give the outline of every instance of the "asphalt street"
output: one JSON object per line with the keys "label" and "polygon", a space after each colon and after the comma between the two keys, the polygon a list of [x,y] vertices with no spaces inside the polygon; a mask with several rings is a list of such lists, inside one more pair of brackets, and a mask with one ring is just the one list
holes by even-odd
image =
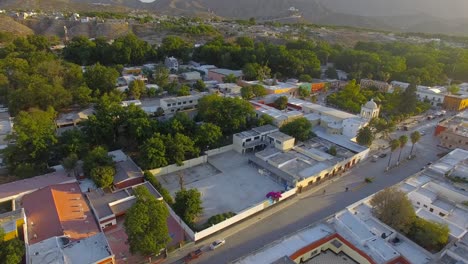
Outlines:
{"label": "asphalt street", "polygon": [[[251,223],[236,225],[206,240],[186,248],[169,258],[166,263],[182,263],[174,259],[179,259],[192,250],[204,247],[216,239],[222,238],[226,240],[226,244],[214,251],[207,251],[198,259],[192,263],[206,263],[211,264],[228,263],[263,247],[280,238],[323,219],[368,196],[380,190],[393,185],[418,172],[429,163],[438,159],[437,154],[448,151],[437,146],[437,139],[432,136],[434,128],[433,122],[422,122],[415,130],[424,129],[426,133],[415,146],[413,154],[417,156],[411,160],[406,160],[410,152],[411,142],[403,149],[401,165],[385,172],[389,157],[379,158],[375,163],[368,159],[346,173],[341,177],[327,183],[316,189],[297,195],[282,208],[269,213],[260,214],[249,220]],[[399,149],[393,155],[391,164],[396,164]],[[375,179],[372,183],[364,183],[366,177]],[[399,130],[394,136],[400,135]],[[410,131],[405,131],[409,136]],[[344,190],[348,187],[349,191]]]}

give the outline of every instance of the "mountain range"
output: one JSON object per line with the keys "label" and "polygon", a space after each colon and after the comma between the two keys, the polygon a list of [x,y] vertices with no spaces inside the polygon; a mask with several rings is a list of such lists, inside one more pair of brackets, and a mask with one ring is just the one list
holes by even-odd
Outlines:
{"label": "mountain range", "polygon": [[339,0],[0,0],[0,8],[13,8],[28,9],[37,8],[51,10],[103,10],[122,11],[136,9],[171,15],[198,15],[211,13],[222,17],[243,19],[254,17],[260,20],[265,19],[280,18],[288,15],[291,7],[295,7],[305,20],[316,24],[333,25],[339,25],[397,31],[453,34],[460,35],[468,35],[468,1],[464,0]]}

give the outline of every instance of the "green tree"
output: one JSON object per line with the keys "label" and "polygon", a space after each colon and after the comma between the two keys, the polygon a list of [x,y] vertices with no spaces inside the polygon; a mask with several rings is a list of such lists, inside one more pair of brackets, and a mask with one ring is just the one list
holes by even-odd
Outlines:
{"label": "green tree", "polygon": [[217,147],[222,136],[222,132],[220,127],[210,123],[204,123],[198,127],[195,134],[195,140],[196,144],[200,149],[205,150],[211,149]]}
{"label": "green tree", "polygon": [[[28,177],[43,173],[47,171],[47,163],[51,156],[51,152],[57,142],[55,134],[55,121],[56,112],[51,108],[46,111],[32,109],[28,112],[20,112],[15,119],[14,133],[7,137],[8,140],[16,141],[16,143],[8,146],[4,151],[4,160],[9,170],[13,175],[17,175],[23,177]],[[32,168],[32,170],[22,170],[26,167]]]}
{"label": "green tree", "polygon": [[452,85],[448,87],[447,90],[450,94],[454,95],[458,93],[460,91],[460,87],[457,85]]}
{"label": "green tree", "polygon": [[167,135],[163,136],[163,140],[165,144],[166,148],[166,156],[170,163],[171,164],[176,164],[179,166],[183,165],[183,163],[186,159],[197,157],[199,154],[199,149],[195,145],[192,139],[182,134],[176,133],[175,136]]}
{"label": "green tree", "polygon": [[328,67],[325,72],[326,77],[330,79],[338,79],[338,74],[336,68],[332,67]]}
{"label": "green tree", "polygon": [[408,137],[405,135],[401,135],[403,136],[400,136],[398,140],[399,142],[399,146],[400,150],[398,158],[397,165],[398,166],[400,161],[402,150],[403,150],[405,146],[408,141]]}
{"label": "green tree", "polygon": [[250,100],[254,98],[255,96],[255,94],[254,94],[251,86],[246,86],[241,88],[241,97],[246,100]]}
{"label": "green tree", "polygon": [[63,166],[65,170],[68,174],[70,177],[70,172],[73,172],[73,176],[76,176],[76,169],[78,162],[78,157],[75,153],[71,153],[68,157],[64,158],[62,162],[62,166]]}
{"label": "green tree", "polygon": [[273,117],[272,117],[268,115],[261,115],[257,120],[257,126],[261,126],[268,125],[268,124],[272,125],[274,124],[274,120]]}
{"label": "green tree", "polygon": [[124,225],[130,247],[130,251],[133,253],[140,253],[146,255],[158,254],[167,246],[171,239],[169,235],[169,231],[167,225],[167,219],[169,216],[169,211],[163,201],[159,201],[150,193],[148,189],[142,186],[134,188],[134,194],[137,198],[136,203],[126,212]]}
{"label": "green tree", "polygon": [[87,86],[89,87],[98,94],[108,93],[114,90],[116,86],[116,82],[118,77],[119,77],[119,73],[113,68],[107,67],[98,63],[88,67],[87,66],[84,76]]}
{"label": "green tree", "polygon": [[223,82],[226,83],[237,83],[238,77],[237,77],[233,74],[232,73],[228,75],[223,78]]}
{"label": "green tree", "polygon": [[113,163],[112,157],[109,156],[107,151],[104,147],[98,146],[89,152],[86,156],[83,161],[83,170],[86,176],[90,176],[91,178],[91,172],[94,168],[103,167],[113,167],[114,165],[114,161]]}
{"label": "green tree", "polygon": [[398,231],[407,234],[410,230],[416,218],[415,212],[411,203],[408,199],[403,191],[401,191],[394,187],[390,187],[383,190],[379,192],[371,199],[370,203],[373,209],[373,214],[380,220],[386,224],[394,228]]}
{"label": "green tree", "polygon": [[193,226],[197,217],[203,213],[203,209],[202,205],[201,194],[197,189],[191,189],[187,190],[183,189],[176,193],[175,197],[175,201],[173,205],[173,208],[176,214],[180,216],[188,225]]}
{"label": "green tree", "polygon": [[189,60],[191,51],[192,51],[192,45],[181,38],[176,36],[168,36],[162,40],[162,43],[158,50],[159,56],[161,58],[169,57],[173,56],[186,62],[187,61]]}
{"label": "green tree", "polygon": [[214,124],[220,127],[224,134],[229,134],[245,130],[250,120],[254,119],[255,113],[252,105],[248,102],[239,98],[228,98],[215,95],[207,95],[199,100],[198,109],[198,113],[200,120]]}
{"label": "green tree", "polygon": [[308,82],[308,83],[312,82],[313,78],[308,74],[301,74],[299,77],[299,81],[302,82]]}
{"label": "green tree", "polygon": [[82,85],[84,86],[80,86],[71,90],[71,94],[73,99],[73,103],[77,104],[81,107],[86,107],[91,103],[92,99],[91,94],[92,94],[92,90],[87,87],[88,86]]}
{"label": "green tree", "polygon": [[328,150],[328,153],[331,155],[336,156],[337,154],[337,150],[335,146],[331,146]]}
{"label": "green tree", "polygon": [[189,87],[186,85],[182,85],[178,90],[177,92],[177,96],[186,96],[190,95],[190,87]]}
{"label": "green tree", "polygon": [[80,65],[87,65],[95,63],[96,59],[94,55],[95,53],[96,45],[94,42],[83,36],[79,36],[73,38],[66,46],[63,51],[63,55],[66,60],[76,63]]}
{"label": "green tree", "polygon": [[450,230],[447,224],[438,223],[434,221],[429,221],[421,218],[417,218],[414,222],[409,232],[408,236],[418,244],[427,249],[434,252],[438,252],[443,249],[449,240],[449,234]]}
{"label": "green tree", "polygon": [[388,170],[390,167],[390,165],[392,157],[393,152],[400,147],[400,141],[398,139],[394,139],[390,141],[390,148],[391,150],[388,163],[386,170]]}
{"label": "green tree", "polygon": [[277,98],[274,103],[276,108],[280,110],[283,110],[287,108],[288,100],[289,99],[285,96],[281,96]]}
{"label": "green tree", "polygon": [[374,139],[374,134],[369,126],[367,126],[360,129],[359,130],[357,135],[356,140],[358,144],[366,146],[370,146],[372,143]]}
{"label": "green tree", "polygon": [[306,118],[302,117],[283,125],[280,129],[280,131],[286,134],[295,138],[296,140],[301,141],[305,141],[309,139],[314,136],[314,133],[311,131],[312,127],[311,123],[306,119]]}
{"label": "green tree", "polygon": [[254,95],[254,97],[258,98],[266,96],[267,94],[266,88],[262,85],[258,84],[255,84],[251,86],[252,92]]}
{"label": "green tree", "polygon": [[166,157],[166,148],[165,143],[162,138],[160,134],[155,134],[154,136],[145,141],[140,150],[141,151],[140,156],[140,161],[142,168],[147,169],[153,169],[163,167],[168,165]]}
{"label": "green tree", "polygon": [[78,155],[78,158],[82,158],[87,152],[89,147],[85,134],[81,130],[77,129],[71,129],[73,130],[68,130],[62,133],[58,139],[59,153],[61,157],[66,157],[72,154]]}
{"label": "green tree", "polygon": [[98,187],[105,188],[103,187],[108,187],[112,186],[114,178],[116,171],[114,167],[112,166],[99,166],[91,169],[90,173],[90,177]]}
{"label": "green tree", "polygon": [[409,157],[411,158],[412,156],[414,145],[420,140],[421,136],[422,135],[418,132],[420,131],[415,131],[410,134],[410,138],[412,143],[412,145]]}
{"label": "green tree", "polygon": [[244,73],[244,78],[249,81],[257,80],[258,78],[259,69],[262,67],[260,64],[256,63],[246,63],[242,69],[243,75]]}
{"label": "green tree", "polygon": [[166,67],[162,66],[157,66],[153,74],[154,76],[154,81],[158,86],[163,88],[166,87],[169,83],[169,77],[170,73],[168,69]]}
{"label": "green tree", "polygon": [[417,106],[418,98],[417,100],[416,89],[416,85],[412,84],[402,93],[401,94],[401,98],[400,102],[399,111],[404,114],[413,114],[415,111]]}
{"label": "green tree", "polygon": [[146,180],[151,183],[156,190],[160,193],[164,200],[167,204],[172,205],[174,202],[172,197],[167,189],[162,186],[162,185],[150,171],[145,171],[144,174],[145,180]]}
{"label": "green tree", "polygon": [[207,90],[206,85],[203,80],[197,80],[195,84],[193,84],[193,88],[199,91],[199,92],[203,92]]}
{"label": "green tree", "polygon": [[298,92],[300,97],[303,98],[309,97],[310,93],[310,90],[304,87],[300,87]]}
{"label": "green tree", "polygon": [[137,100],[140,99],[141,96],[145,94],[146,87],[144,82],[141,80],[135,80],[131,82],[129,86],[129,94],[132,98]]}
{"label": "green tree", "polygon": [[5,235],[4,231],[0,226],[0,258],[4,264],[14,264],[21,263],[23,257],[25,253],[25,245],[20,239],[16,238],[11,239],[7,241],[4,241],[4,237]]}

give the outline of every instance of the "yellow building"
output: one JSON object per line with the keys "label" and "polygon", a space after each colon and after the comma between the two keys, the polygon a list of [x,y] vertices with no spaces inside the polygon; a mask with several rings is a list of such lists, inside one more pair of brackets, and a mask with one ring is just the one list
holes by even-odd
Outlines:
{"label": "yellow building", "polygon": [[444,109],[452,111],[461,111],[467,108],[468,108],[468,96],[464,95],[465,96],[450,95],[448,95],[444,97],[443,105]]}
{"label": "yellow building", "polygon": [[5,234],[3,240],[6,241],[10,240],[14,238],[18,237],[18,230],[24,225],[25,221],[25,216],[24,211],[23,209],[20,209],[13,211],[2,214],[0,214],[0,226],[3,230]]}

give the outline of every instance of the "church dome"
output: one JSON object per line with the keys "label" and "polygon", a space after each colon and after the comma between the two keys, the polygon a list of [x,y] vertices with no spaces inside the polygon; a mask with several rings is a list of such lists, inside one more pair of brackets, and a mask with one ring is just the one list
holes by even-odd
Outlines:
{"label": "church dome", "polygon": [[364,105],[366,106],[364,107],[371,109],[378,109],[378,105],[375,103],[373,99],[372,99]]}

